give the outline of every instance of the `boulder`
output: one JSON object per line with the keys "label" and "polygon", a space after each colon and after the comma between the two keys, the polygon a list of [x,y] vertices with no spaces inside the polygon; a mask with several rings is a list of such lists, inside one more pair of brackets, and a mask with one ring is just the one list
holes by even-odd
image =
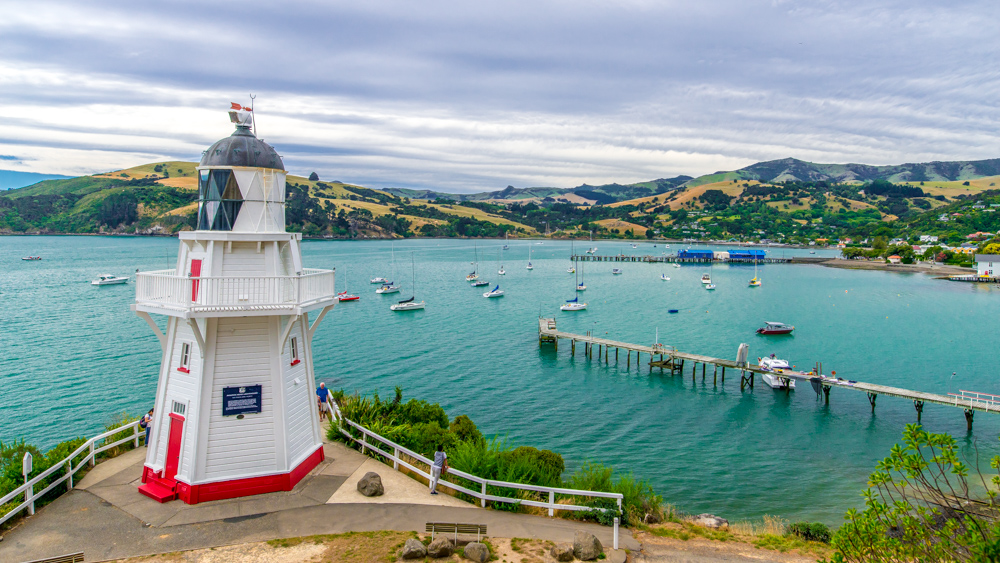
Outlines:
{"label": "boulder", "polygon": [[572,544],[564,543],[553,545],[550,551],[551,556],[557,561],[562,562],[569,562],[574,560],[574,547]]}
{"label": "boulder", "polygon": [[582,561],[589,561],[596,560],[603,551],[603,547],[600,541],[593,534],[578,530],[575,534],[573,545],[573,552],[574,556]]}
{"label": "boulder", "polygon": [[357,485],[357,490],[362,494],[367,497],[381,496],[384,492],[384,490],[380,476],[374,472],[368,472],[360,479]]}
{"label": "boulder", "polygon": [[691,520],[693,524],[707,528],[714,529],[719,529],[723,530],[728,529],[728,521],[720,517],[710,514],[704,513],[706,514],[699,514]]}
{"label": "boulder", "polygon": [[451,556],[454,552],[454,547],[450,540],[443,537],[439,537],[427,546],[427,554],[433,558],[442,558]]}
{"label": "boulder", "polygon": [[406,540],[402,549],[401,558],[405,560],[416,559],[422,559],[426,557],[427,553],[426,547],[417,539],[410,538]]}
{"label": "boulder", "polygon": [[482,543],[476,542],[468,543],[464,548],[463,553],[464,558],[479,563],[486,563],[490,558],[490,552],[488,547]]}

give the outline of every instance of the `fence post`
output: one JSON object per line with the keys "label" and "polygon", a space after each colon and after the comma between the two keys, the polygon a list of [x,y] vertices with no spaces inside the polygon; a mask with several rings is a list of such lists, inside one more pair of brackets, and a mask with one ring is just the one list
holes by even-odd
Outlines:
{"label": "fence post", "polygon": [[481,491],[482,489],[481,506],[481,507],[485,508],[486,506],[486,481],[483,481]]}
{"label": "fence post", "polygon": [[394,461],[393,466],[394,470],[398,471],[399,464],[398,459],[399,457],[399,453],[398,448],[394,447],[393,451],[394,457]]}
{"label": "fence post", "polygon": [[362,454],[366,454],[367,452],[367,433],[364,431],[362,431],[363,436],[362,437]]}
{"label": "fence post", "polygon": [[138,429],[139,427],[137,423],[133,428],[134,438],[134,448],[138,449],[139,445],[139,434]]}
{"label": "fence post", "polygon": [[614,517],[614,529],[613,548],[618,551],[619,547],[619,517]]}
{"label": "fence post", "polygon": [[35,507],[33,497],[33,485],[29,484],[29,475],[33,468],[33,460],[30,452],[26,452],[22,460],[22,471],[27,487],[25,491],[25,501],[29,502],[28,509],[28,515],[35,515]]}
{"label": "fence post", "polygon": [[549,494],[549,503],[548,514],[550,517],[554,516],[554,495],[555,495],[554,491],[550,491]]}
{"label": "fence post", "polygon": [[73,480],[73,476],[72,459],[67,459],[66,462],[67,467],[66,469],[68,477],[67,482],[67,491],[71,491],[74,485]]}
{"label": "fence post", "polygon": [[95,442],[91,440],[89,448],[89,464],[92,468],[96,465],[95,456]]}

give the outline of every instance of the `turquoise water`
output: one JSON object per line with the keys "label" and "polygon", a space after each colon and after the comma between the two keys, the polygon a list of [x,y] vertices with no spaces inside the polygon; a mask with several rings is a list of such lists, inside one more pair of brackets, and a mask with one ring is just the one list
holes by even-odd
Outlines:
{"label": "turquoise water", "polygon": [[[864,393],[834,389],[828,407],[805,385],[788,395],[759,384],[753,392],[740,392],[737,375],[715,388],[711,378],[674,377],[621,361],[608,365],[583,358],[582,345],[573,358],[566,342],[556,350],[537,344],[537,316],[556,316],[560,330],[583,333],[588,329],[618,340],[650,344],[655,338],[686,351],[734,359],[739,343],[748,342],[752,357],[773,353],[803,368],[821,360],[826,370],[853,379],[942,393],[963,389],[1000,394],[995,362],[999,290],[989,285],[953,283],[919,275],[840,270],[808,265],[761,265],[762,288],[747,288],[753,266],[715,266],[711,271],[718,290],[706,292],[699,281],[705,266],[666,267],[636,263],[592,263],[585,266],[587,312],[558,312],[559,303],[574,296],[572,274],[566,274],[570,243],[512,241],[504,257],[507,276],[495,276],[498,241],[479,241],[481,269],[492,283],[499,278],[506,297],[489,301],[465,282],[476,241],[416,240],[395,243],[396,273],[392,273],[389,242],[304,242],[306,266],[338,269],[337,286],[361,295],[361,301],[341,304],[324,320],[313,342],[317,376],[333,387],[388,395],[397,384],[410,396],[440,402],[451,415],[469,414],[487,434],[508,434],[513,441],[561,452],[572,469],[586,460],[602,461],[645,478],[670,502],[689,512],[710,511],[732,519],[770,514],[839,523],[846,508],[858,505],[867,476],[915,415],[911,402],[881,396],[874,416]],[[112,237],[1,237],[0,242],[0,441],[22,437],[46,447],[72,436],[97,433],[113,412],[147,410],[154,396],[160,347],[147,325],[129,311],[135,286],[90,287],[89,281],[102,273],[121,274],[174,267],[176,239]],[[978,413],[970,435],[960,409],[927,405],[922,418],[927,429],[953,433],[970,453],[975,444],[982,459],[999,452],[1000,417]],[[390,303],[410,295],[410,256],[416,264],[417,298],[428,302],[425,312],[390,313]],[[765,319],[795,324],[792,337],[760,337],[753,332]],[[404,287],[398,296],[377,296],[367,279],[376,275],[395,277]],[[665,249],[601,241],[598,253],[659,253]],[[806,254],[805,250],[775,250],[772,255]],[[20,261],[27,254],[44,256],[41,262]],[[535,269],[525,270],[529,244]],[[622,276],[611,276],[614,265],[625,269]]]}

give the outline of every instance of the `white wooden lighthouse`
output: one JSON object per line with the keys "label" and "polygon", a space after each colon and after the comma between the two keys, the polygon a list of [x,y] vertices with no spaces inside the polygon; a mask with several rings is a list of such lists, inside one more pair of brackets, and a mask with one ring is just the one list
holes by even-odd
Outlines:
{"label": "white wooden lighthouse", "polygon": [[[234,134],[215,143],[204,153],[199,166],[198,230],[180,233],[180,247],[175,269],[138,273],[135,310],[156,332],[163,351],[156,395],[154,416],[140,492],[162,502],[178,498],[189,504],[290,489],[324,458],[315,398],[311,340],[319,321],[335,305],[334,270],[304,269],[300,250],[301,234],[284,232],[285,172],[279,155],[250,131],[248,111],[229,112],[237,126]],[[166,332],[162,332],[149,314],[166,315]],[[310,326],[308,312],[317,312]]]}

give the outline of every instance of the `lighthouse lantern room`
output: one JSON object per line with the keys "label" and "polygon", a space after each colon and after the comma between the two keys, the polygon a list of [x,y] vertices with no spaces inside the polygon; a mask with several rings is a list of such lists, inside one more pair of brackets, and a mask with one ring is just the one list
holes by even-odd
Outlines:
{"label": "lighthouse lantern room", "polygon": [[[284,232],[285,170],[278,153],[251,131],[251,112],[235,104],[230,114],[237,131],[212,145],[204,154],[198,167],[198,230],[181,232],[176,268],[138,273],[134,311],[148,323],[160,341],[162,353],[152,425],[140,491],[162,503],[177,498],[189,504],[290,489],[324,458],[318,414],[315,407],[312,338],[319,323],[335,304],[334,271],[303,268],[299,234]],[[166,331],[162,331],[150,315],[166,315]]]}

